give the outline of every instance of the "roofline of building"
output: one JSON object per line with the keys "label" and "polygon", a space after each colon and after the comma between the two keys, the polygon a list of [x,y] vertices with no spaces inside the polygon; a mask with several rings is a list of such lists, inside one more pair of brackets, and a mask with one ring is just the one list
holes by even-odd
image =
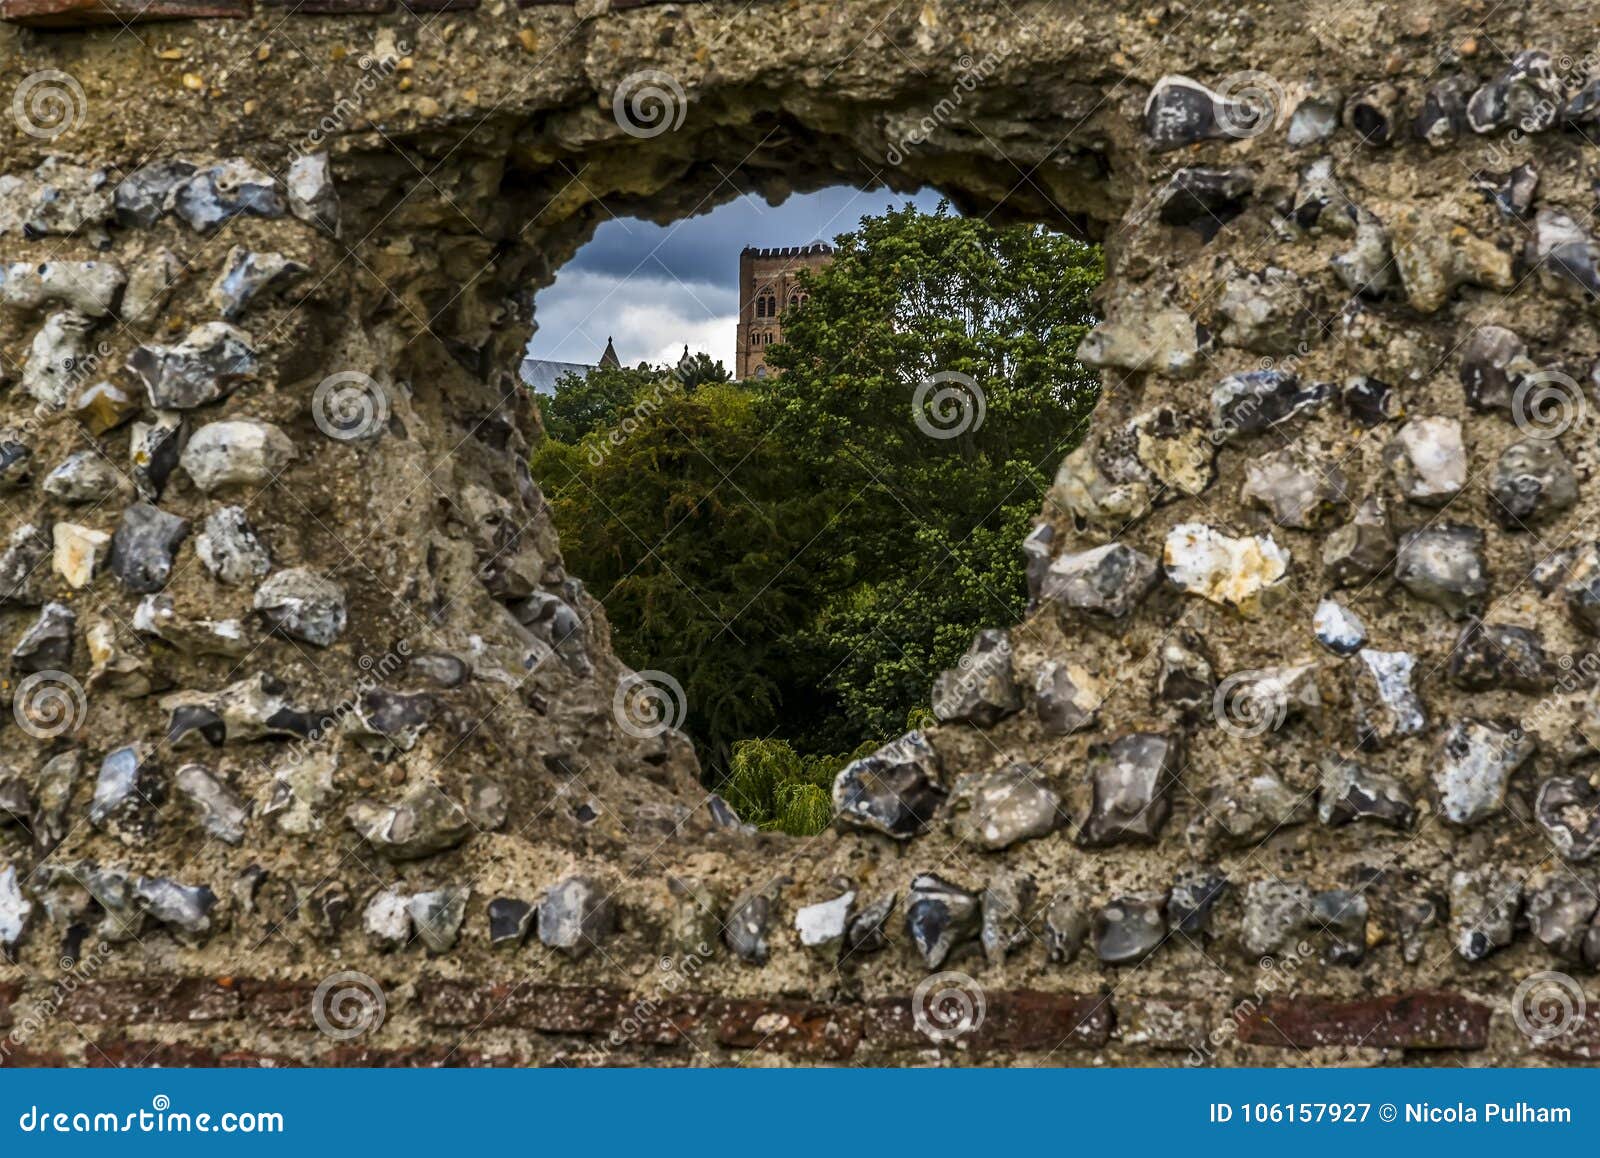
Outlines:
{"label": "roofline of building", "polygon": [[762,248],[747,245],[741,252],[740,257],[774,258],[819,255],[835,253],[833,245],[821,241],[802,246]]}

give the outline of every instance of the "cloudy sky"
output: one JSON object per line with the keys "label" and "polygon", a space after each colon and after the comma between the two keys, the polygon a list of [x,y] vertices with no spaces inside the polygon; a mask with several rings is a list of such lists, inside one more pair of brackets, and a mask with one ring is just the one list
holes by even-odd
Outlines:
{"label": "cloudy sky", "polygon": [[929,189],[910,197],[881,189],[865,193],[847,186],[791,197],[778,207],[752,196],[741,197],[702,215],[663,227],[633,218],[607,221],[534,302],[538,328],[528,348],[533,358],[593,364],[611,337],[623,364],[676,362],[686,343],[691,351],[706,351],[730,369],[734,366],[738,253],[745,245],[784,246],[830,240],[854,227],[861,216],[909,201],[932,211],[940,197]]}

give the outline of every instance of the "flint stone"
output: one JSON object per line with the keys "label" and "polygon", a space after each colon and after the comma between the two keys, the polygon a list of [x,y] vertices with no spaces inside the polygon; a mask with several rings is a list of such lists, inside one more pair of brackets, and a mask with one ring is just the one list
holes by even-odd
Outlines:
{"label": "flint stone", "polygon": [[408,898],[406,908],[418,936],[428,953],[435,955],[447,953],[455,946],[465,915],[470,889],[467,885],[419,892]]}
{"label": "flint stone", "polygon": [[1453,939],[1458,954],[1468,962],[1480,961],[1513,942],[1516,921],[1522,902],[1522,885],[1519,876],[1489,865],[1472,870],[1459,870],[1451,876],[1449,906]]}
{"label": "flint stone", "polygon": [[1399,281],[1389,232],[1377,218],[1363,210],[1357,210],[1353,247],[1331,258],[1330,265],[1335,274],[1349,291],[1364,298],[1379,299],[1397,289]]}
{"label": "flint stone", "polygon": [[196,538],[196,554],[213,577],[226,584],[239,585],[249,583],[268,574],[271,567],[270,555],[249,524],[242,508],[234,505],[214,510],[206,519],[202,533]]}
{"label": "flint stone", "polygon": [[1271,105],[1228,98],[1185,76],[1170,74],[1161,78],[1151,90],[1144,109],[1144,129],[1152,150],[1164,152],[1209,139],[1241,139],[1265,131],[1277,114]]}
{"label": "flint stone", "polygon": [[137,262],[130,270],[119,313],[122,321],[126,324],[144,326],[154,322],[165,308],[171,295],[184,273],[184,263],[174,252],[165,247],[159,247]]}
{"label": "flint stone", "polygon": [[1308,294],[1293,273],[1269,266],[1259,274],[1253,273],[1228,281],[1218,302],[1217,313],[1220,323],[1219,344],[1269,355],[1284,355],[1294,352],[1311,324],[1307,306]]}
{"label": "flint stone", "polygon": [[[1203,493],[1214,479],[1217,448],[1211,434],[1201,422],[1166,407],[1160,407],[1141,414],[1130,420],[1117,443],[1130,448],[1138,469],[1148,476],[1154,487],[1154,499],[1160,503],[1181,496],[1194,496]],[[1132,473],[1133,467],[1125,459],[1118,466],[1118,474]]]}
{"label": "flint stone", "polygon": [[30,626],[14,647],[10,655],[13,672],[30,673],[67,670],[71,665],[76,617],[75,613],[63,603],[52,602],[45,605],[35,623]]}
{"label": "flint stone", "polygon": [[490,928],[490,944],[497,947],[502,945],[519,946],[525,941],[536,914],[535,907],[517,898],[500,897],[490,901],[487,909]]}
{"label": "flint stone", "polygon": [[28,926],[34,905],[21,890],[16,867],[7,864],[0,872],[0,950],[9,961],[16,963],[17,949]]}
{"label": "flint stone", "polygon": [[1184,711],[1190,711],[1211,706],[1216,679],[1213,666],[1203,639],[1194,632],[1180,630],[1167,635],[1159,645],[1156,691],[1156,699]]}
{"label": "flint stone", "polygon": [[951,833],[957,840],[990,851],[999,851],[1019,842],[1049,835],[1064,818],[1060,796],[1048,785],[1039,769],[1024,763],[1013,763],[998,771],[964,774],[956,780],[948,805]]}
{"label": "flint stone", "polygon": [[50,314],[32,340],[29,354],[24,364],[21,385],[22,390],[40,404],[54,410],[66,407],[90,353],[89,335],[94,325],[93,321],[72,310]]}
{"label": "flint stone", "polygon": [[1309,795],[1293,791],[1272,773],[1253,775],[1237,785],[1222,785],[1209,792],[1205,811],[1197,823],[1212,826],[1223,843],[1239,846],[1252,846],[1281,828],[1293,827],[1305,822],[1311,810]]}
{"label": "flint stone", "polygon": [[111,542],[111,534],[90,528],[64,522],[56,522],[52,529],[54,545],[53,568],[73,590],[87,587],[101,567]]}
{"label": "flint stone", "polygon": [[41,263],[13,263],[0,270],[0,303],[26,311],[39,310],[47,304],[59,304],[85,317],[100,318],[110,313],[125,282],[124,272],[113,263],[90,261],[50,261]]}
{"label": "flint stone", "polygon": [[1510,410],[1518,388],[1527,377],[1537,372],[1537,368],[1528,357],[1525,345],[1515,333],[1499,325],[1484,325],[1474,329],[1462,347],[1459,375],[1468,405],[1477,411]]}
{"label": "flint stone", "polygon": [[1559,776],[1548,779],[1539,787],[1534,806],[1535,817],[1558,853],[1569,862],[1582,863],[1592,859],[1600,847],[1600,794],[1587,779],[1579,776]]}
{"label": "flint stone", "polygon": [[1080,665],[1052,660],[1040,666],[1035,684],[1035,709],[1040,725],[1048,735],[1064,735],[1093,727],[1103,699],[1102,683]]}
{"label": "flint stone", "polygon": [[395,804],[386,804],[365,798],[356,801],[346,813],[351,826],[377,851],[395,862],[417,859],[459,846],[471,833],[472,826],[464,810],[435,786],[423,782],[408,789]]}
{"label": "flint stone", "polygon": [[1466,76],[1451,76],[1430,87],[1425,93],[1422,107],[1413,125],[1415,135],[1434,148],[1446,147],[1460,137],[1468,128],[1466,109],[1474,83]]}
{"label": "flint stone", "polygon": [[1503,810],[1508,779],[1533,755],[1537,745],[1533,738],[1522,733],[1519,728],[1472,719],[1454,722],[1444,737],[1440,756],[1432,773],[1439,796],[1441,817],[1452,823],[1469,827]]}
{"label": "flint stone", "polygon": [[1043,585],[1043,598],[1055,601],[1062,607],[1082,613],[1088,617],[1114,621],[1127,617],[1159,583],[1159,570],[1156,561],[1123,543],[1110,543],[1081,553],[1061,555],[1052,565]]}
{"label": "flint stone", "polygon": [[1568,215],[1549,208],[1540,208],[1535,215],[1535,227],[1532,245],[1534,262],[1546,275],[1546,279],[1558,286],[1581,291],[1578,296],[1590,301],[1600,293],[1600,249],[1593,237]]}
{"label": "flint stone", "polygon": [[928,969],[937,970],[954,950],[971,941],[979,935],[981,926],[981,902],[978,896],[933,874],[919,874],[913,880],[906,902],[906,929]]}
{"label": "flint stone", "polygon": [[1501,174],[1482,169],[1472,175],[1472,186],[1498,209],[1506,220],[1519,220],[1525,217],[1532,205],[1538,185],[1538,171],[1532,164],[1524,163]]}
{"label": "flint stone", "polygon": [[1181,738],[1177,734],[1131,733],[1106,744],[1092,745],[1088,753],[1090,804],[1078,834],[1078,844],[1088,847],[1104,847],[1120,843],[1154,843],[1170,812],[1170,790],[1182,766]]}
{"label": "flint stone", "polygon": [[1454,498],[1466,486],[1468,466],[1459,419],[1433,416],[1414,419],[1404,425],[1386,449],[1386,458],[1404,497],[1421,505],[1440,506]]}
{"label": "flint stone", "polygon": [[1398,778],[1375,772],[1352,759],[1328,758],[1322,761],[1318,813],[1321,822],[1331,828],[1367,818],[1398,829],[1408,830],[1416,817],[1415,797]]}
{"label": "flint stone", "polygon": [[148,838],[154,831],[157,811],[164,800],[164,787],[156,767],[144,758],[137,747],[126,746],[108,753],[101,764],[88,814],[91,824],[116,836],[126,844]]}
{"label": "flint stone", "polygon": [[1332,388],[1322,383],[1301,388],[1299,377],[1291,371],[1271,369],[1250,371],[1231,375],[1217,384],[1211,395],[1211,420],[1215,437],[1222,440],[1262,433],[1324,404],[1332,395]]}
{"label": "flint stone", "polygon": [[1426,727],[1427,719],[1424,705],[1411,685],[1416,659],[1410,653],[1362,649],[1357,654],[1360,664],[1355,668],[1354,691],[1354,710],[1357,745],[1364,748],[1378,747],[1396,739],[1420,733]]}
{"label": "flint stone", "polygon": [[1093,919],[1092,934],[1095,951],[1100,961],[1109,965],[1135,965],[1144,960],[1158,948],[1167,936],[1165,909],[1166,895],[1159,892],[1142,892],[1119,897],[1096,911]]}
{"label": "flint stone", "polygon": [[1509,446],[1498,459],[1490,487],[1490,511],[1502,527],[1508,530],[1526,529],[1530,525],[1544,521],[1574,505],[1578,497],[1578,483],[1572,467],[1556,443],[1547,439],[1530,439]]}
{"label": "flint stone", "polygon": [[1395,578],[1410,593],[1457,616],[1464,614],[1480,604],[1489,590],[1484,553],[1485,535],[1479,528],[1457,523],[1432,524],[1402,536],[1396,557]]}
{"label": "flint stone", "polygon": [[330,646],[344,630],[346,623],[345,593],[342,586],[307,568],[289,568],[271,575],[256,591],[252,605],[272,627],[286,635],[322,647]]}
{"label": "flint stone", "polygon": [[190,439],[181,456],[180,463],[201,491],[207,493],[229,486],[261,486],[271,481],[298,455],[293,440],[274,424],[247,419],[210,423],[200,428]]}
{"label": "flint stone", "polygon": [[1370,496],[1361,502],[1350,521],[1328,534],[1323,547],[1323,572],[1335,586],[1346,587],[1365,583],[1383,573],[1393,563],[1396,545],[1382,501],[1375,496]]}
{"label": "flint stone", "polygon": [[138,493],[151,503],[159,499],[172,472],[179,462],[185,430],[182,416],[175,413],[160,413],[152,423],[134,422],[129,446],[130,471]]}
{"label": "flint stone", "polygon": [[76,505],[96,504],[116,493],[120,485],[120,476],[114,467],[96,451],[81,451],[71,455],[47,475],[41,486],[45,494],[61,502]]}
{"label": "flint stone", "polygon": [[1347,510],[1350,504],[1347,479],[1337,463],[1322,463],[1298,447],[1287,447],[1246,463],[1246,479],[1241,490],[1241,499],[1267,511],[1275,524],[1301,530],[1317,530]]}
{"label": "flint stone", "polygon": [[1193,227],[1204,240],[1210,240],[1222,226],[1243,212],[1254,187],[1254,178],[1249,170],[1203,167],[1190,167],[1177,170],[1154,197],[1158,220],[1168,225]]}
{"label": "flint stone", "polygon": [[1341,390],[1340,399],[1345,409],[1356,422],[1366,428],[1376,427],[1399,416],[1401,409],[1399,398],[1391,385],[1373,377],[1363,375],[1349,378]]}
{"label": "flint stone", "polygon": [[250,812],[250,804],[202,765],[188,764],[179,769],[175,777],[175,786],[197,809],[202,827],[209,835],[235,846],[241,843]]}
{"label": "flint stone", "polygon": [[946,794],[940,783],[940,757],[920,731],[913,731],[866,757],[847,765],[836,778],[831,792],[837,820],[844,825],[876,831],[900,840],[906,840],[927,829]]}
{"label": "flint stone", "polygon": [[1525,133],[1542,132],[1554,127],[1566,100],[1561,80],[1556,74],[1548,53],[1538,50],[1526,50],[1516,54],[1509,67],[1492,82],[1476,89],[1467,105],[1467,123],[1475,133],[1485,134],[1514,125]]}
{"label": "flint stone", "polygon": [[898,896],[894,891],[877,900],[861,907],[851,917],[846,934],[844,949],[847,954],[853,955],[877,952],[885,948],[888,943],[885,930]]}
{"label": "flint stone", "polygon": [[144,594],[157,592],[164,587],[172,571],[175,552],[188,533],[190,522],[145,503],[135,503],[126,508],[112,540],[109,567],[126,588],[134,592]]}
{"label": "flint stone", "polygon": [[1470,691],[1487,691],[1503,688],[1531,693],[1546,690],[1555,685],[1556,673],[1537,631],[1507,624],[1489,623],[1473,620],[1461,633],[1452,651],[1448,671],[1451,682]]}
{"label": "flint stone", "polygon": [[390,889],[381,889],[372,896],[363,912],[362,924],[369,941],[379,950],[392,950],[404,948],[412,938],[412,921],[409,910],[408,898]]}
{"label": "flint stone", "polygon": [[1584,943],[1600,903],[1590,883],[1557,873],[1532,886],[1526,896],[1526,914],[1530,930],[1538,941],[1561,960],[1579,961]]}
{"label": "flint stone", "polygon": [[177,159],[152,161],[136,170],[118,184],[114,194],[115,210],[118,222],[128,228],[147,229],[155,224],[166,210],[168,196],[197,170],[193,164]]}
{"label": "flint stone", "polygon": [[44,572],[44,564],[50,553],[50,543],[36,524],[24,524],[9,534],[4,550],[0,552],[0,606],[35,606],[42,602],[38,589]]}
{"label": "flint stone", "polygon": [[1353,655],[1366,644],[1367,632],[1364,623],[1354,612],[1333,599],[1323,599],[1318,604],[1313,619],[1313,629],[1319,643],[1333,654],[1343,657]]}
{"label": "flint stone", "polygon": [[232,658],[241,658],[249,653],[250,645],[238,620],[190,620],[178,614],[172,596],[165,594],[157,594],[144,597],[136,609],[132,622],[133,629],[141,634],[156,636],[186,653],[200,655],[216,655]]}
{"label": "flint stone", "polygon": [[265,218],[281,217],[284,212],[284,205],[272,177],[240,158],[231,158],[204,170],[196,171],[171,188],[163,203],[164,210],[174,213],[197,232],[208,232],[235,216],[249,214]]}
{"label": "flint stone", "polygon": [[980,941],[987,961],[992,965],[1001,966],[1010,950],[1025,944],[1029,940],[1028,917],[1037,895],[1037,887],[1032,877],[1025,873],[1002,872],[990,881],[981,894],[981,926]]}
{"label": "flint stone", "polygon": [[1200,342],[1195,321],[1182,310],[1162,307],[1144,308],[1145,302],[1134,300],[1125,304],[1117,317],[1104,319],[1087,335],[1076,351],[1076,359],[1090,369],[1116,369],[1158,372],[1179,377],[1187,375],[1196,365]]}
{"label": "flint stone", "polygon": [[942,672],[935,681],[932,698],[933,713],[941,722],[965,722],[987,729],[1021,709],[1021,695],[1014,678],[1012,663],[1012,648],[1007,634],[1004,630],[984,629],[978,633],[956,669]]}
{"label": "flint stone", "polygon": [[586,876],[573,876],[548,889],[539,903],[537,924],[540,942],[575,959],[585,955],[596,945],[611,934],[615,925],[615,908],[605,888],[598,882]]}
{"label": "flint stone", "polygon": [[842,946],[849,926],[849,921],[856,897],[855,890],[849,890],[830,900],[802,907],[795,914],[794,923],[801,945],[807,948],[832,951]]}
{"label": "flint stone", "polygon": [[186,410],[223,399],[256,371],[256,356],[250,337],[242,330],[223,322],[211,322],[192,329],[179,345],[148,345],[138,347],[128,359],[128,369],[145,385],[152,407],[163,410]]}
{"label": "flint stone", "polygon": [[340,208],[327,152],[299,155],[289,166],[286,174],[285,185],[290,212],[299,219],[319,226],[336,238],[340,231]]}
{"label": "flint stone", "polygon": [[729,911],[724,928],[724,939],[729,949],[745,964],[764,965],[770,956],[769,935],[776,905],[775,897],[770,889],[757,888],[749,890],[736,899]]}
{"label": "flint stone", "polygon": [[215,893],[207,886],[186,886],[165,878],[140,877],[133,886],[133,898],[137,908],[187,941],[199,940],[210,932],[212,924],[210,914],[217,901]]}
{"label": "flint stone", "polygon": [[1592,635],[1600,635],[1600,543],[1586,543],[1575,551],[1565,567],[1561,583],[1562,594],[1570,616],[1579,627]]}
{"label": "flint stone", "polygon": [[266,292],[280,289],[289,282],[305,274],[310,267],[275,252],[260,253],[236,245],[228,252],[223,271],[209,289],[208,301],[224,319],[231,322],[244,313],[258,296]]}
{"label": "flint stone", "polygon": [[212,745],[275,737],[319,738],[326,722],[320,714],[293,708],[283,683],[265,672],[230,685],[217,693],[183,692],[164,697],[160,702],[162,709],[172,713],[167,742],[175,747],[191,732],[199,732]]}
{"label": "flint stone", "polygon": [[1050,963],[1070,964],[1076,959],[1090,931],[1090,919],[1083,909],[1069,897],[1061,896],[1054,899],[1045,911],[1045,923],[1047,950]]}
{"label": "flint stone", "polygon": [[1281,581],[1287,572],[1291,556],[1269,536],[1230,537],[1202,523],[1184,523],[1173,527],[1165,540],[1163,560],[1167,579],[1186,593],[1200,596],[1218,604],[1246,609],[1254,608],[1262,593]]}
{"label": "flint stone", "polygon": [[1343,94],[1335,89],[1324,89],[1306,94],[1298,103],[1291,114],[1286,138],[1290,148],[1300,148],[1327,140],[1337,131],[1340,123],[1343,104]]}
{"label": "flint stone", "polygon": [[1172,930],[1187,937],[1203,936],[1211,932],[1210,922],[1213,907],[1225,894],[1228,888],[1228,878],[1218,867],[1186,869],[1179,874],[1168,896],[1166,907],[1167,922]]}

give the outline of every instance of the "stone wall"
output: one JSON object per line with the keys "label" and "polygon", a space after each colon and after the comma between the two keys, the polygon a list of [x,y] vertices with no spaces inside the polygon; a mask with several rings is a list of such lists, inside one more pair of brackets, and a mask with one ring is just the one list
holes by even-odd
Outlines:
{"label": "stone wall", "polygon": [[[0,365],[1,637],[11,658],[0,753],[0,1057],[4,1064],[1027,1063],[1560,1063],[1600,1051],[1600,1016],[1582,1000],[1596,957],[1591,717],[1595,616],[1590,368],[1597,357],[1590,21],[1558,5],[1352,4],[1329,11],[980,3],[479,5],[474,11],[163,4],[136,14],[237,16],[124,25],[137,7],[5,0],[0,15],[63,27],[0,29],[13,115],[0,121]],[[513,381],[535,291],[609,214],[673,219],[747,191],[772,197],[847,180],[943,188],[963,210],[1081,230],[1106,244],[1105,320],[1081,352],[1106,382],[1091,440],[1064,464],[1034,537],[1036,610],[981,637],[959,671],[927,675],[941,723],[843,774],[837,827],[810,841],[748,832],[699,786],[690,745],[640,708],[672,687],[616,662],[597,599],[565,571],[543,498],[522,465],[539,417]]]}

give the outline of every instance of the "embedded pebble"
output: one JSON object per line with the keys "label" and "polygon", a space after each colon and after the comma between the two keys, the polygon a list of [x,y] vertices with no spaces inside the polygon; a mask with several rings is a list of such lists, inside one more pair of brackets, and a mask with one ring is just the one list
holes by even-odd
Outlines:
{"label": "embedded pebble", "polygon": [[1051,566],[1043,586],[1042,597],[1094,619],[1117,620],[1127,617],[1159,582],[1159,569],[1154,559],[1117,541],[1079,553],[1061,555]]}
{"label": "embedded pebble", "polygon": [[221,488],[233,486],[261,486],[273,480],[298,455],[294,443],[277,425],[250,419],[209,423],[195,432],[182,452],[179,462],[200,490],[208,494]]}
{"label": "embedded pebble", "polygon": [[1402,587],[1419,598],[1435,604],[1454,615],[1464,614],[1481,604],[1489,589],[1485,554],[1485,535],[1479,528],[1455,523],[1435,523],[1401,537],[1395,561],[1395,578]]}
{"label": "embedded pebble", "polygon": [[271,575],[255,592],[253,606],[273,628],[286,635],[322,647],[330,646],[344,630],[346,623],[345,593],[342,586],[307,568],[288,568]]}
{"label": "embedded pebble", "polygon": [[978,633],[956,669],[944,671],[936,678],[932,695],[932,711],[941,722],[965,722],[987,729],[1021,709],[1021,694],[1015,682],[1012,665],[1012,649],[1007,632],[995,629],[984,629]]}
{"label": "embedded pebble", "polygon": [[1453,722],[1444,737],[1439,759],[1434,763],[1433,778],[1439,797],[1439,813],[1446,820],[1465,827],[1476,824],[1504,809],[1507,783],[1512,774],[1532,756],[1537,746],[1535,740],[1514,726],[1469,718]]}
{"label": "embedded pebble", "polygon": [[947,806],[952,836],[962,843],[997,852],[1021,841],[1047,836],[1065,819],[1060,796],[1052,789],[1040,770],[1026,763],[1013,763],[997,771],[964,774],[956,780]]}
{"label": "embedded pebble", "polygon": [[247,584],[268,574],[271,568],[270,555],[247,521],[244,510],[236,505],[216,509],[207,516],[202,533],[196,537],[196,553],[202,564],[218,581],[232,585]]}
{"label": "embedded pebble", "polygon": [[1269,536],[1246,536],[1234,538],[1204,524],[1185,523],[1174,526],[1165,539],[1163,559],[1167,579],[1186,593],[1203,597],[1215,603],[1242,608],[1253,607],[1262,593],[1281,581],[1287,572],[1291,556]]}
{"label": "embedded pebble", "polygon": [[838,822],[850,826],[879,832],[903,841],[925,830],[945,798],[938,755],[920,731],[914,731],[867,756],[848,764],[836,777],[831,793]]}
{"label": "embedded pebble", "polygon": [[1348,608],[1332,599],[1323,599],[1318,603],[1313,619],[1313,629],[1317,639],[1327,650],[1338,656],[1352,656],[1365,645],[1367,638],[1366,628],[1359,616]]}

